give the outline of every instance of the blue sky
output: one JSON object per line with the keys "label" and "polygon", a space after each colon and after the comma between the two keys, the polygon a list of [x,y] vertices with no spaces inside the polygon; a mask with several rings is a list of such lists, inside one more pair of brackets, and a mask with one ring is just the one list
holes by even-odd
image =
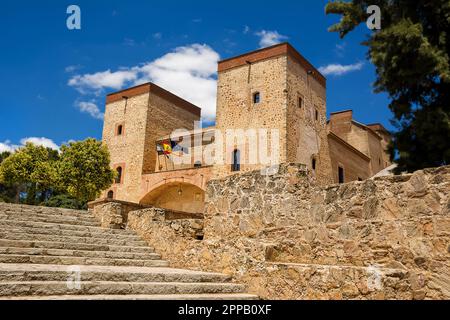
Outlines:
{"label": "blue sky", "polygon": [[[239,1],[216,2],[212,1],[76,0],[72,2],[51,0],[29,1],[3,1],[0,16],[0,33],[2,39],[0,85],[1,89],[0,100],[0,151],[14,148],[29,140],[54,147],[71,140],[80,140],[89,137],[101,138],[105,94],[127,86],[151,80],[195,103],[205,105],[205,114],[210,121],[213,117],[216,60],[227,58],[280,41],[288,41],[318,68],[328,71],[328,113],[351,108],[356,119],[364,123],[380,122],[388,128],[391,116],[386,95],[373,93],[372,84],[375,80],[375,69],[366,59],[367,48],[360,44],[369,31],[363,26],[341,41],[338,34],[328,32],[327,28],[338,21],[339,16],[326,16],[324,12],[326,1],[311,0]],[[66,8],[74,3],[81,8],[81,30],[68,30],[66,26]]]}

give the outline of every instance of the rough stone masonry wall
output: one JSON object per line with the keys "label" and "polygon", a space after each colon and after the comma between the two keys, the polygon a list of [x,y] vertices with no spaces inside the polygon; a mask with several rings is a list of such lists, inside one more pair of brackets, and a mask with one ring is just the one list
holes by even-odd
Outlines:
{"label": "rough stone masonry wall", "polygon": [[211,181],[208,187],[204,226],[204,240],[200,241],[170,221],[154,223],[147,213],[138,211],[129,213],[128,227],[137,231],[160,253],[176,267],[183,267],[229,273],[236,281],[247,283],[249,291],[270,299],[450,299],[450,167],[419,171],[411,175],[384,178],[331,186],[325,188],[312,185],[304,167],[296,165],[283,165],[277,175],[263,177],[259,171]]}

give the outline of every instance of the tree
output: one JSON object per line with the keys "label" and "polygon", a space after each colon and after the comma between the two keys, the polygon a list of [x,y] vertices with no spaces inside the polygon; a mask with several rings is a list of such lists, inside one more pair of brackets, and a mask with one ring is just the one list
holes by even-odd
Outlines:
{"label": "tree", "polygon": [[0,164],[7,158],[11,155],[11,153],[7,151],[3,151],[5,152],[1,152],[0,155]]}
{"label": "tree", "polygon": [[42,205],[49,207],[65,208],[70,209],[74,209],[78,210],[87,209],[87,207],[86,203],[82,203],[73,197],[67,194],[60,194],[56,195],[52,195],[49,199],[45,201]]}
{"label": "tree", "polygon": [[115,176],[110,167],[110,159],[108,150],[102,143],[94,139],[89,139],[79,142],[73,142],[67,145],[61,147],[60,159],[58,163],[58,167],[59,185],[70,195],[74,197],[79,201],[83,203],[94,200],[100,195],[100,192],[108,188],[113,182]]}
{"label": "tree", "polygon": [[348,2],[339,1],[327,3],[326,14],[338,14],[342,16],[339,23],[331,27],[329,31],[340,32],[341,39],[361,24],[366,22],[369,17],[366,9],[371,5],[377,5],[381,10],[381,30],[374,30],[363,44],[369,47],[368,57],[376,67],[377,78],[374,85],[376,92],[387,92],[391,100],[389,107],[394,115],[392,122],[398,131],[393,133],[393,140],[390,146],[391,157],[398,163],[397,172],[412,171],[426,167],[445,165],[450,163],[450,37],[450,0],[419,0],[415,1],[397,0],[355,0]]}
{"label": "tree", "polygon": [[[0,183],[0,202],[13,202],[15,197],[17,193],[17,188],[14,186],[10,186]],[[0,154],[0,165],[5,159],[11,155],[11,153],[6,151],[5,151],[1,153]]]}
{"label": "tree", "polygon": [[25,203],[32,204],[36,204],[45,200],[48,195],[48,191],[56,185],[56,164],[58,157],[58,152],[54,150],[41,146],[37,146],[31,143],[27,143],[26,145],[10,155],[1,162],[0,169],[0,183],[11,187],[16,186],[17,193],[21,188],[26,190],[27,198]]}

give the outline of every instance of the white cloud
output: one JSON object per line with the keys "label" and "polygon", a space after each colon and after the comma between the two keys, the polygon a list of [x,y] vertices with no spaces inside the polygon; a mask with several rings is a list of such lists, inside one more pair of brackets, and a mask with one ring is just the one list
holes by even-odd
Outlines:
{"label": "white cloud", "polygon": [[71,66],[67,66],[65,69],[66,74],[67,73],[71,73],[76,71],[82,68],[82,66],[80,65],[69,65]]}
{"label": "white cloud", "polygon": [[134,71],[124,70],[120,70],[112,73],[110,69],[106,71],[100,72],[92,74],[78,75],[75,76],[70,79],[68,85],[74,87],[82,93],[86,93],[86,90],[93,89],[97,90],[107,88],[118,90],[122,88],[126,82],[136,80],[136,74]]}
{"label": "white cloud", "polygon": [[20,145],[12,144],[9,140],[2,142],[0,142],[0,153],[5,152],[13,152],[15,151],[19,148],[24,146],[29,142],[34,144],[38,146],[42,146],[50,148],[59,151],[59,146],[50,139],[43,137],[27,137],[29,138],[24,138],[20,140]]}
{"label": "white cloud", "polygon": [[14,152],[19,146],[11,144],[11,143],[8,139],[7,141],[1,142],[0,143],[0,153],[7,152]]}
{"label": "white cloud", "polygon": [[261,30],[263,31],[256,32],[255,35],[259,36],[260,40],[259,44],[261,48],[267,47],[280,43],[284,40],[288,40],[288,37],[280,34],[276,31],[271,31]]}
{"label": "white cloud", "polygon": [[[217,84],[216,75],[218,62],[220,58],[219,54],[207,45],[194,44],[173,49],[173,51],[153,61],[114,72],[109,70],[92,74],[78,75],[69,80],[69,85],[74,87],[82,93],[98,94],[106,89],[120,90],[126,86],[136,85],[148,82],[153,82],[186,100],[202,108],[202,115],[205,120],[213,120],[215,116]],[[87,112],[93,116],[99,118],[101,114],[98,107],[92,102],[83,102],[77,104],[81,111]]]}
{"label": "white cloud", "polygon": [[129,38],[125,38],[123,43],[125,46],[129,46],[132,47],[136,45],[136,41],[133,39]]}
{"label": "white cloud", "polygon": [[250,27],[246,25],[245,24],[243,32],[244,34],[248,34],[250,31]]}
{"label": "white cloud", "polygon": [[98,106],[93,102],[85,102],[81,101],[83,102],[77,102],[76,105],[79,109],[82,112],[87,113],[92,117],[96,119],[103,120],[104,115],[100,110]]}
{"label": "white cloud", "polygon": [[336,55],[340,57],[343,57],[345,53],[347,45],[346,41],[341,44],[336,44],[335,51]]}
{"label": "white cloud", "polygon": [[154,39],[159,40],[162,38],[162,33],[158,32],[156,34],[155,32],[152,36]]}
{"label": "white cloud", "polygon": [[360,62],[354,64],[348,65],[334,64],[330,64],[326,66],[320,67],[319,70],[322,74],[326,76],[328,75],[341,76],[353,71],[357,71],[361,70],[364,64]]}
{"label": "white cloud", "polygon": [[20,143],[23,145],[24,145],[27,143],[33,143],[34,145],[41,146],[48,148],[54,149],[55,150],[59,150],[59,146],[50,139],[43,137],[27,137],[29,138],[25,138],[21,139]]}

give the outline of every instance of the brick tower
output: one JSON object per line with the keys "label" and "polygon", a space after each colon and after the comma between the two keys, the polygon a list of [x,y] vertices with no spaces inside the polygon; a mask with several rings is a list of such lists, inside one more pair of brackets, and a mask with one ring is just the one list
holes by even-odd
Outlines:
{"label": "brick tower", "polygon": [[107,145],[110,152],[112,166],[121,173],[116,182],[103,196],[116,199],[129,201],[138,203],[141,196],[141,183],[142,175],[155,172],[157,158],[156,145],[157,138],[170,134],[177,129],[193,130],[194,122],[200,119],[201,109],[152,83],[142,85],[108,95],[107,97],[103,133],[103,142]]}
{"label": "brick tower", "polygon": [[[326,79],[301,55],[288,42],[276,45],[219,62],[218,71],[217,115],[216,128],[224,132],[228,129],[266,129],[270,130],[277,129],[279,133],[279,163],[289,162],[307,164],[320,183],[330,182],[331,168],[328,147],[326,121]],[[225,160],[233,156],[234,150],[239,149],[241,160],[240,171],[256,170],[264,166],[247,162],[252,145],[246,144],[229,146],[224,155]],[[228,164],[216,166],[215,171],[216,176],[225,176],[233,172],[233,166]]]}

